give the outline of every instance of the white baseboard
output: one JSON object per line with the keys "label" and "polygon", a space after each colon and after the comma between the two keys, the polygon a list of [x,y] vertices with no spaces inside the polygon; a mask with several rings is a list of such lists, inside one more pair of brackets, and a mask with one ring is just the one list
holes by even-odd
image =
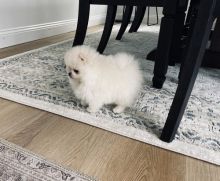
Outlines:
{"label": "white baseboard", "polygon": [[[8,29],[0,30],[0,48],[8,47],[11,46],[31,41],[43,38],[60,34],[76,30],[77,23],[77,19],[69,19],[71,20],[66,20],[48,23],[33,25],[27,26]],[[106,15],[104,14],[102,15],[90,16],[89,21],[89,26],[93,26],[104,23]]]}
{"label": "white baseboard", "polygon": [[[0,30],[0,48],[3,48],[23,43],[35,40],[52,36],[72,31],[76,30],[77,23],[77,19],[69,19],[71,20],[66,20],[60,21],[41,24],[27,26]],[[90,16],[89,21],[89,25],[87,26],[93,26],[97,25],[102,24],[106,21],[105,20],[106,15],[104,14],[102,15]],[[155,16],[150,16],[151,21],[155,22],[156,19]],[[117,15],[116,19],[121,19],[122,15],[120,14],[118,15]],[[143,24],[147,23],[146,22],[146,16],[143,21]],[[131,19],[133,19],[135,15],[132,15]]]}

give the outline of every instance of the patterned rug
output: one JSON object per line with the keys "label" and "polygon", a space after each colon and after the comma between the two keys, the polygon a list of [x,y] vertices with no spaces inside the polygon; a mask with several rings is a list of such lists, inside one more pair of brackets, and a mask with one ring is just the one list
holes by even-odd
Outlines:
{"label": "patterned rug", "polygon": [[0,180],[3,181],[93,181],[94,179],[84,175],[76,171],[71,171],[64,168],[53,163],[49,162],[43,158],[27,151],[22,148],[8,142],[0,138]]}
{"label": "patterned rug", "polygon": [[[115,38],[117,31],[117,27],[112,35],[105,52],[107,54],[125,51],[134,55],[139,59],[145,78],[145,83],[137,101],[132,107],[121,114],[114,114],[110,106],[106,106],[98,112],[90,115],[86,110],[74,96],[70,87],[64,67],[63,58],[64,54],[71,46],[72,40],[64,42],[22,54],[0,60],[0,96],[4,98],[41,109],[70,118],[122,135],[150,144],[219,165],[220,163],[220,79],[220,70],[210,69],[201,69],[179,129],[175,139],[172,143],[165,143],[159,140],[159,136],[164,125],[177,85],[177,81],[179,66],[169,68],[166,82],[163,89],[159,90],[152,88],[151,84],[153,68],[154,63],[145,59],[147,53],[153,49],[157,44],[158,32],[159,28],[155,26],[151,27],[144,26],[138,33],[126,34],[121,41],[116,41]],[[100,32],[86,36],[86,44],[96,47],[102,33]]]}

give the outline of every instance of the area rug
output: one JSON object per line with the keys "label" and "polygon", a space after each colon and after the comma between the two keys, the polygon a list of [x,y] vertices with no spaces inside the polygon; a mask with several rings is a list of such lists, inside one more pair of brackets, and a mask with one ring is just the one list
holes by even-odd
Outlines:
{"label": "area rug", "polygon": [[41,157],[24,149],[6,141],[7,140],[0,139],[0,180],[3,181],[92,181],[96,179],[87,176],[82,174],[77,171],[72,171],[64,168],[54,163],[52,163]]}
{"label": "area rug", "polygon": [[[157,42],[159,26],[149,27],[145,26],[140,29],[138,33],[125,34],[121,41],[114,40],[118,30],[115,28],[107,47],[105,54],[112,54],[122,51],[135,55],[140,63],[142,70],[144,74],[145,82],[138,99],[133,107],[120,114],[113,114],[111,105],[103,108],[98,112],[93,114],[88,113],[85,108],[81,106],[79,101],[75,98],[69,84],[67,75],[65,71],[63,60],[64,53],[71,48],[72,40],[53,45],[15,56],[0,60],[0,95],[1,97],[67,117],[85,123],[131,138],[192,157],[213,163],[219,165],[220,163],[220,70],[212,69],[201,69],[177,134],[173,143],[167,143],[160,141],[159,137],[165,122],[177,86],[179,66],[169,68],[166,81],[162,90],[152,88],[153,67],[154,63],[145,59],[148,52],[155,48]],[[86,44],[96,47],[101,37],[101,32],[97,32],[86,37]]]}

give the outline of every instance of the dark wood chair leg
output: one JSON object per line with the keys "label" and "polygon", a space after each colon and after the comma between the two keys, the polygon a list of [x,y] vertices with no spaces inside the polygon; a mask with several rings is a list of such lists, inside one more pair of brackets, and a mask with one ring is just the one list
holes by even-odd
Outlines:
{"label": "dark wood chair leg", "polygon": [[[220,51],[220,21],[220,17],[218,17],[215,27],[215,28],[212,34],[211,39],[211,43],[209,48],[207,49],[203,58],[202,66],[214,68],[216,68],[220,69]],[[219,11],[220,13],[220,10]]]}
{"label": "dark wood chair leg", "polygon": [[146,59],[149,60],[155,61],[156,60],[157,48],[155,48],[150,52],[148,53]]}
{"label": "dark wood chair leg", "polygon": [[156,22],[154,23],[150,23],[150,7],[149,5],[147,9],[148,9],[147,13],[148,11],[147,16],[147,25],[149,26],[158,25],[159,23],[159,17],[158,13],[158,9],[159,8],[155,7],[156,12],[155,10],[156,14]]}
{"label": "dark wood chair leg", "polygon": [[[183,34],[184,28],[185,15],[185,11],[187,7],[187,2],[185,6],[183,9],[182,7],[180,12],[179,10],[174,18],[174,26],[175,24],[173,31],[172,40],[170,49],[169,60],[168,65],[173,66],[175,65],[175,62],[177,62],[181,60],[182,52],[182,43],[181,39]],[[156,56],[157,50],[155,49],[148,54],[146,59],[153,60],[157,59],[156,58]]]}
{"label": "dark wood chair leg", "polygon": [[187,8],[187,1],[185,1],[185,6],[181,7],[181,10],[177,12],[176,16],[175,17],[175,24],[173,32],[173,38],[169,57],[170,55],[169,65],[174,66],[177,61],[181,59],[182,48],[182,43],[181,39],[183,35],[184,29],[185,16],[185,12]]}
{"label": "dark wood chair leg", "polygon": [[[164,16],[161,20],[160,32],[159,35],[158,44],[156,52],[156,56],[154,68],[154,74],[152,82],[153,82],[153,87],[158,88],[158,89],[162,88],[164,82],[166,78],[165,76],[167,72],[169,58],[169,54],[171,43],[172,40],[171,40],[173,32],[174,22],[175,13],[176,11],[169,10],[169,9],[164,7],[164,8],[163,12]],[[167,1],[167,5],[168,7],[172,7],[172,5],[170,5],[171,1]],[[177,0],[175,0],[175,3],[177,3]]]}
{"label": "dark wood chair leg", "polygon": [[145,14],[146,8],[146,6],[142,7],[144,6],[137,6],[137,8],[134,19],[131,26],[129,30],[130,34],[132,32],[137,32],[137,31],[139,28],[143,20]]}
{"label": "dark wood chair leg", "polygon": [[[182,7],[178,7],[180,6],[178,3],[180,2],[177,0],[173,0],[175,1],[166,1],[165,7],[163,12],[164,16],[161,21],[161,26],[159,36],[158,46],[157,48],[155,64],[154,69],[153,86],[154,87],[159,89],[162,88],[164,82],[166,78],[165,76],[167,72],[169,60],[170,58],[170,52],[172,44],[174,37],[175,29],[177,25],[175,25],[175,18],[177,13],[181,10],[182,10]],[[183,0],[181,4],[185,6],[185,3],[189,1],[187,0]],[[166,7],[170,7],[171,8],[166,8]]]}
{"label": "dark wood chair leg", "polygon": [[115,19],[117,10],[117,6],[115,5],[108,5],[107,13],[106,17],[105,24],[102,36],[98,47],[97,50],[99,53],[103,53],[105,49],[111,34],[112,28],[114,24]]}
{"label": "dark wood chair leg", "polygon": [[[183,68],[185,65],[185,61],[184,61],[186,57],[189,45],[190,45],[190,41],[192,37],[193,32],[193,28],[191,27],[194,27],[196,20],[196,14],[198,13],[198,9],[196,9],[195,3],[194,5],[191,1],[191,5],[189,9],[190,12],[187,12],[192,14],[191,15],[190,19],[189,17],[190,15],[188,13],[187,15],[187,28],[188,30],[184,32],[185,39],[184,42],[184,47],[182,47],[181,63],[178,77],[179,81],[181,78],[180,78],[182,74]],[[193,12],[194,11],[196,12]]]}
{"label": "dark wood chair leg", "polygon": [[194,29],[193,30],[192,38],[191,38],[186,57],[184,66],[182,71],[182,75],[180,78],[176,93],[167,118],[166,122],[161,135],[160,139],[167,142],[171,142],[174,138],[177,130],[179,126],[181,120],[186,106],[195,82],[198,72],[200,66],[202,61],[202,58],[204,54],[211,30],[212,25],[214,20],[213,15],[216,0],[208,0],[210,1],[202,0],[201,3],[198,14],[197,20],[194,27],[190,27]]}
{"label": "dark wood chair leg", "polygon": [[82,45],[84,41],[86,34],[88,24],[90,8],[89,0],[80,0],[79,3],[78,20],[77,27],[74,40],[73,42],[73,46],[80,45]]}
{"label": "dark wood chair leg", "polygon": [[220,52],[220,40],[219,42],[220,38],[220,32],[219,34],[220,30],[220,17],[219,17],[216,22],[216,24],[213,34],[211,41],[210,50],[217,52]]}
{"label": "dark wood chair leg", "polygon": [[121,40],[122,37],[124,33],[125,32],[130,20],[133,8],[133,6],[126,6],[125,8],[125,12],[124,12],[121,26],[118,33],[116,37],[116,40]]}

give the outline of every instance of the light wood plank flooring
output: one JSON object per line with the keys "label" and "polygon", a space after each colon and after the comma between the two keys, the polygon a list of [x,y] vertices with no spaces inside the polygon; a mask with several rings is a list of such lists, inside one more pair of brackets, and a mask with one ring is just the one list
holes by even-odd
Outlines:
{"label": "light wood plank flooring", "polygon": [[[0,99],[0,137],[5,139],[43,156],[52,161],[59,163],[68,168],[80,170],[80,171],[104,181],[220,181],[220,168],[214,165],[169,151],[121,136],[72,120],[53,114],[3,99]],[[73,37],[74,32],[64,34],[19,45],[0,50],[0,58],[2,58],[54,43],[68,39]],[[96,31],[100,26],[89,28],[90,32]]]}

